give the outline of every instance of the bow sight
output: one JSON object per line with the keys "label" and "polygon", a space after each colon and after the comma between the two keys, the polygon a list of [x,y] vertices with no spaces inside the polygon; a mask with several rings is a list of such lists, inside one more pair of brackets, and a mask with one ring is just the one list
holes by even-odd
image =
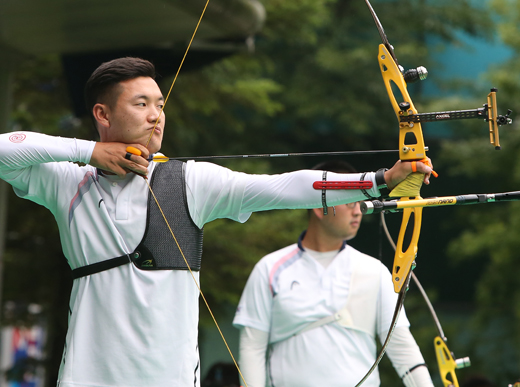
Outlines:
{"label": "bow sight", "polygon": [[[402,102],[398,103],[398,117],[401,128],[408,127],[413,128],[415,123],[432,122],[465,119],[482,119],[487,122],[489,126],[490,142],[497,151],[501,149],[499,138],[499,126],[508,124],[512,124],[512,119],[509,117],[512,112],[509,108],[506,115],[497,115],[497,102],[496,98],[497,88],[492,88],[487,97],[487,103],[480,108],[465,110],[444,111],[424,113],[417,113],[413,108],[410,102]],[[405,71],[401,65],[397,65],[407,85],[408,84],[424,80],[428,77],[428,72],[426,68],[422,66]],[[393,46],[384,44],[386,51],[395,61],[395,54],[393,54]],[[387,56],[383,54],[380,58],[381,63],[385,70],[382,75],[388,70],[384,64]],[[401,150],[406,153],[411,149],[408,146]]]}
{"label": "bow sight", "polygon": [[[414,123],[442,121],[462,119],[481,118],[485,120],[489,125],[490,143],[495,146],[495,150],[500,150],[499,135],[499,126],[513,123],[509,116],[512,112],[509,108],[506,115],[497,115],[496,88],[492,88],[487,97],[487,103],[481,108],[469,110],[448,111],[427,113],[417,113],[410,102],[402,102],[393,108],[398,113],[398,117],[401,129],[406,127],[413,128]],[[427,78],[428,72],[426,68],[421,66],[414,69],[405,70],[398,62],[394,52],[394,47],[390,44],[382,25],[378,18],[369,1],[365,0],[374,20],[382,40],[382,46],[385,48],[380,48],[379,59],[383,76],[388,89],[390,86],[387,81],[399,79],[396,73],[398,69],[404,81],[404,85],[396,84],[400,90],[405,99],[409,99],[408,93],[403,94],[406,88],[406,85]],[[411,148],[401,149],[402,153],[408,153]],[[395,98],[393,91],[389,90],[387,92]],[[415,135],[415,129],[406,134]],[[405,159],[414,159],[409,154]],[[416,139],[418,143],[420,139]]]}
{"label": "bow sight", "polygon": [[[410,110],[410,105],[407,101],[399,103],[400,113],[399,119],[400,123],[407,123],[411,128],[415,123],[445,121],[450,120],[481,118],[485,120],[489,125],[490,143],[495,146],[495,150],[500,150],[499,135],[498,127],[507,124],[512,124],[512,119],[509,117],[512,112],[509,108],[506,115],[497,115],[496,88],[492,88],[487,97],[488,103],[484,104],[482,108],[467,110],[446,111],[426,113],[414,113]],[[410,72],[415,70],[408,70],[405,74]]]}

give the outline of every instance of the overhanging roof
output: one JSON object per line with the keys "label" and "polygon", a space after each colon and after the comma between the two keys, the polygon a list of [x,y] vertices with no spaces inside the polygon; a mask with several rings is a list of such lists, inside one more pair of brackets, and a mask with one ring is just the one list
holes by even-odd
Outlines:
{"label": "overhanging roof", "polygon": [[[205,0],[148,0],[144,1],[128,0],[0,0],[0,43],[23,53],[32,54],[58,53],[65,54],[80,53],[137,47],[148,47],[166,49],[185,44],[192,34],[205,4]],[[256,0],[210,0],[205,16],[197,34],[199,40],[233,39],[244,38],[257,32],[261,28],[265,15],[263,6]]]}
{"label": "overhanging roof", "polygon": [[[122,56],[137,56],[150,60],[155,64],[158,74],[163,77],[170,75],[176,71],[206,3],[205,0],[14,0],[0,0],[0,47],[4,47],[4,52],[12,51],[28,55],[59,54],[63,57],[64,70],[75,114],[79,116],[86,114],[83,101],[83,87],[90,74],[100,63]],[[258,0],[210,0],[189,54],[183,66],[183,71],[195,69],[231,54],[251,47],[252,36],[262,28],[265,17],[265,10]]]}

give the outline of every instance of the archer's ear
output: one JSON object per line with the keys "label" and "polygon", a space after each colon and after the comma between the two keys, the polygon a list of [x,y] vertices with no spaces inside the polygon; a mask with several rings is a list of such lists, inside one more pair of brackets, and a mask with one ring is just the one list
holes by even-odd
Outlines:
{"label": "archer's ear", "polygon": [[100,127],[108,128],[110,127],[109,114],[109,110],[107,105],[99,103],[98,103],[94,105],[92,113],[94,117],[94,118]]}

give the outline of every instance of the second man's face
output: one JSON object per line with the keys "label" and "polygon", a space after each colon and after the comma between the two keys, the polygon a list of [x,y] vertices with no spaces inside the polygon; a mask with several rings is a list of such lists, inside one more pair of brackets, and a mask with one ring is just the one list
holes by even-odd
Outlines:
{"label": "second man's face", "polygon": [[344,204],[335,206],[336,215],[334,217],[334,211],[332,207],[329,208],[328,215],[324,217],[322,221],[327,230],[328,233],[344,240],[349,240],[355,237],[359,229],[362,217],[359,202],[354,203]]}

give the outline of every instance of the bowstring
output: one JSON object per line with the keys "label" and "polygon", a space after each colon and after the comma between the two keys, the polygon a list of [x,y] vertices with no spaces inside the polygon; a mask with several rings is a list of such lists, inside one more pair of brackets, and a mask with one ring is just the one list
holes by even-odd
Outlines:
{"label": "bowstring", "polygon": [[148,147],[156,127],[158,124],[172,90],[175,84],[182,67],[189,51],[196,34],[203,18],[207,8],[210,0],[207,0],[204,7],[200,17],[194,31],[187,47],[184,54],[173,81],[170,87],[161,109],[158,117],[153,128],[146,144],[146,147]]}
{"label": "bowstring", "polygon": [[[238,372],[244,383],[245,387],[248,387],[247,383],[233,354],[218,323],[196,278],[174,233],[157,199],[147,179],[145,179],[150,192],[153,197],[172,236],[182,256],[187,267],[202,298],[228,351]],[[159,122],[169,97],[184,63],[191,46],[208,6],[210,0],[207,0],[185,52],[163,104],[153,129],[151,132],[146,144],[147,148],[153,136],[155,129]]]}
{"label": "bowstring", "polygon": [[213,313],[204,295],[198,282],[178,241],[163,211],[147,179],[145,179],[150,192],[153,197],[164,220],[178,248],[189,271],[204,302],[213,320],[230,355],[236,368],[245,384],[245,387],[248,387],[236,360]]}

